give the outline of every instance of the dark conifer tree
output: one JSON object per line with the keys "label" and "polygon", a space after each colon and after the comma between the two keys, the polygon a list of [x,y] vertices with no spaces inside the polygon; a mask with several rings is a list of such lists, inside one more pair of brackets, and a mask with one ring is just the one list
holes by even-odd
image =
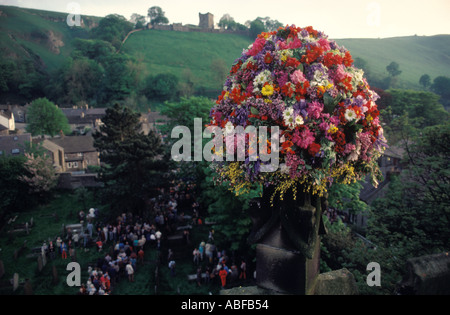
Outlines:
{"label": "dark conifer tree", "polygon": [[162,145],[160,136],[155,132],[151,130],[147,136],[141,130],[141,124],[139,120],[139,115],[128,108],[116,105],[112,108],[107,109],[100,131],[93,135],[95,140],[94,145],[100,153],[100,159],[102,163],[100,174],[100,179],[104,185],[101,191],[104,203],[110,205],[113,212],[119,212],[130,211],[137,214],[142,215],[145,208],[146,201],[154,196],[157,187],[164,185],[169,159]]}

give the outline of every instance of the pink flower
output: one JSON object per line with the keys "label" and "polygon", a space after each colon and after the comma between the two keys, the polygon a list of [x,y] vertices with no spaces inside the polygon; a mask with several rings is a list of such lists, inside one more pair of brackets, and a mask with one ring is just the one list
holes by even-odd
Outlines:
{"label": "pink flower", "polygon": [[251,48],[248,50],[248,54],[252,56],[254,56],[258,54],[263,48],[266,42],[267,41],[263,38],[258,38],[253,44]]}
{"label": "pink flower", "polygon": [[288,49],[295,49],[300,48],[302,47],[302,43],[300,39],[297,37],[295,37],[288,45]]}
{"label": "pink flower", "polygon": [[307,128],[305,128],[300,133],[298,132],[300,131],[296,130],[292,139],[292,140],[295,144],[303,149],[307,149],[309,145],[311,145],[315,140],[314,133],[312,132]]}
{"label": "pink flower", "polygon": [[295,70],[291,75],[291,81],[295,84],[302,83],[306,81],[307,81],[305,77],[304,76],[303,72],[300,70]]}
{"label": "pink flower", "polygon": [[307,110],[308,114],[311,118],[317,119],[320,118],[320,115],[323,110],[324,107],[325,106],[317,101],[313,101],[313,102],[308,104]]}
{"label": "pink flower", "polygon": [[332,49],[331,48],[329,44],[329,41],[327,39],[323,38],[322,38],[318,40],[319,45],[325,50],[323,51],[327,51]]}

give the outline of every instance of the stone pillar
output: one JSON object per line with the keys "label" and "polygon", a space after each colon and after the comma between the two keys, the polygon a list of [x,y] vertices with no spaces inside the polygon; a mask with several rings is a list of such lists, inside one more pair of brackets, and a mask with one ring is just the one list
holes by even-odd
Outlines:
{"label": "stone pillar", "polygon": [[263,197],[252,201],[250,212],[254,226],[249,238],[250,242],[257,243],[256,252],[256,284],[262,288],[285,294],[313,294],[315,281],[319,272],[320,248],[320,235],[324,230],[322,220],[322,204],[327,200],[307,193],[304,193],[300,186],[295,200],[291,192],[287,193],[282,200],[274,201],[271,207],[270,200],[274,190],[269,188],[263,192]]}

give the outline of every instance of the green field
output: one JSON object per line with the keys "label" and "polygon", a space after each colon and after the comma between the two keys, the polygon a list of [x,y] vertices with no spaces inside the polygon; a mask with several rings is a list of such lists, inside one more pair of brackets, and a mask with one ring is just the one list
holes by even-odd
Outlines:
{"label": "green field", "polygon": [[402,72],[399,78],[399,87],[412,88],[420,88],[419,83],[420,77],[424,74],[429,74],[432,80],[438,76],[449,76],[450,72],[450,35],[439,35],[435,36],[420,36],[400,37],[380,39],[337,39],[336,42],[340,45],[346,47],[351,53],[354,58],[359,57],[367,61],[370,72],[374,75],[382,78],[388,76],[386,69],[387,65],[394,61],[398,63]]}
{"label": "green field", "polygon": [[[240,56],[242,52],[252,41],[250,37],[234,34],[215,34],[211,33],[144,30],[131,35],[122,47],[122,51],[132,56],[141,62],[147,74],[172,73],[182,78],[184,72],[189,71],[196,80],[196,85],[215,90],[221,87],[211,70],[211,63],[215,60],[223,60],[228,68]],[[78,37],[85,38],[89,36],[89,28],[99,21],[101,17],[81,16],[85,27],[69,27],[66,22],[67,14],[63,13],[43,11],[6,6],[0,6],[0,56],[19,59],[28,58],[44,65],[47,70],[58,69],[73,49],[72,40]],[[438,76],[448,76],[450,72],[450,35],[438,35],[434,36],[416,36],[374,39],[335,39],[337,43],[349,49],[354,58],[358,57],[364,59],[367,63],[371,76],[380,79],[387,77],[386,66],[393,61],[398,63],[402,72],[398,79],[398,88],[421,88],[418,82],[421,75],[428,74],[433,79]],[[55,39],[63,44],[55,48]]]}
{"label": "green field", "polygon": [[149,74],[171,73],[182,78],[183,72],[188,69],[199,82],[200,85],[210,89],[222,88],[214,83],[213,74],[211,70],[211,63],[215,60],[223,60],[229,70],[235,59],[240,57],[242,50],[250,45],[251,41],[249,37],[232,34],[217,34],[194,32],[180,32],[156,30],[146,30],[133,33],[124,44],[122,51],[135,57],[141,59]]}

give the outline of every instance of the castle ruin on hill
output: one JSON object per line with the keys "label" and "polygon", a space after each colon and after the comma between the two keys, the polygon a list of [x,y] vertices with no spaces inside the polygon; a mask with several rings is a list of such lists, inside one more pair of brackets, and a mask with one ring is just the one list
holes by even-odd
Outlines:
{"label": "castle ruin on hill", "polygon": [[231,33],[235,34],[248,35],[248,31],[238,31],[228,30],[221,28],[215,28],[214,19],[214,15],[208,12],[204,14],[199,13],[199,22],[198,26],[192,25],[182,25],[182,23],[176,23],[165,25],[160,24],[156,25],[147,24],[147,29],[164,30],[172,31],[189,32],[197,32],[220,33]]}

